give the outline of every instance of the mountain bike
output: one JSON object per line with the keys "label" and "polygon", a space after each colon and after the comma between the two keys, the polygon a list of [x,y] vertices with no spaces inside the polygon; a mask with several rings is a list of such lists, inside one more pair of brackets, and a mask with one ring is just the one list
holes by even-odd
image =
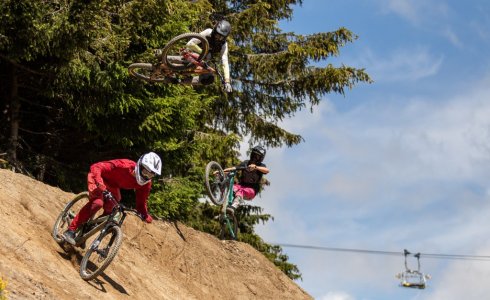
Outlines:
{"label": "mountain bike", "polygon": [[[96,218],[92,218],[84,224],[80,226],[76,232],[75,243],[75,247],[80,247],[84,249],[88,239],[98,233],[98,235],[91,243],[80,264],[80,274],[81,278],[87,281],[93,279],[106,269],[116,255],[122,243],[122,232],[121,227],[128,213],[135,215],[142,219],[141,215],[136,210],[126,207],[122,204],[117,202],[112,195],[104,197],[104,201],[112,201],[115,205],[109,215],[102,215]],[[88,192],[83,192],[79,194],[64,207],[55,222],[52,233],[52,236],[57,243],[61,245],[66,244],[62,235],[68,228],[75,216],[77,211],[89,200],[89,196]]]}
{"label": "mountain bike", "polygon": [[[224,86],[225,82],[223,76],[214,63],[209,62],[204,60],[208,53],[209,49],[209,43],[205,37],[197,33],[185,33],[175,37],[167,43],[161,51],[157,64],[147,63],[133,63],[128,68],[129,74],[135,77],[151,83],[167,83],[200,84],[196,82],[192,82],[192,77],[199,75],[210,74],[217,74],[221,80],[221,82]],[[202,53],[196,53],[187,48],[187,43],[192,39],[196,39],[200,41],[199,45],[202,50]]]}
{"label": "mountain bike", "polygon": [[219,239],[228,239],[237,240],[238,234],[238,223],[235,215],[232,209],[227,207],[232,204],[234,198],[234,194],[233,190],[234,180],[237,171],[240,170],[246,169],[246,167],[240,166],[235,167],[235,169],[225,173],[219,163],[212,161],[207,164],[205,171],[205,185],[207,193],[211,201],[216,205],[220,205],[221,207],[219,219],[220,225]]}

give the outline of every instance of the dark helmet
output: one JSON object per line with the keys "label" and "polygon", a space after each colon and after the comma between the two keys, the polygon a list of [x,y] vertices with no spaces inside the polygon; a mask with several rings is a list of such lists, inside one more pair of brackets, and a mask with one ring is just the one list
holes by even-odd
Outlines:
{"label": "dark helmet", "polygon": [[261,163],[265,157],[266,153],[266,152],[265,148],[259,145],[255,146],[251,149],[250,157],[250,161],[258,163]]}
{"label": "dark helmet", "polygon": [[224,20],[222,20],[218,22],[213,29],[212,33],[215,37],[217,33],[225,39],[227,38],[231,31],[231,25],[228,21]]}

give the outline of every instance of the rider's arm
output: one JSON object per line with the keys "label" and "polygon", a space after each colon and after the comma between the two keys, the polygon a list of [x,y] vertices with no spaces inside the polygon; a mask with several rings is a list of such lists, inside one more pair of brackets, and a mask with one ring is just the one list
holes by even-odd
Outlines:
{"label": "rider's arm", "polygon": [[251,164],[248,166],[249,170],[256,170],[264,174],[268,174],[269,173],[269,169],[265,166],[267,165],[261,163],[260,165],[252,164]]}
{"label": "rider's arm", "polygon": [[[202,50],[198,45],[200,42],[200,40],[196,38],[192,38],[186,45],[187,49],[200,54],[202,51]],[[205,30],[199,33],[201,35],[206,37],[211,35],[212,30],[213,29],[209,28]]]}
{"label": "rider's arm", "polygon": [[227,42],[222,46],[221,53],[221,60],[223,67],[223,72],[225,83],[230,83],[230,71],[228,59],[228,44]]}
{"label": "rider's arm", "polygon": [[102,191],[106,190],[107,188],[102,177],[102,173],[108,171],[112,170],[115,166],[114,164],[109,161],[102,161],[104,162],[99,162],[91,165],[90,170],[90,174],[95,182],[96,186]]}
{"label": "rider's arm", "polygon": [[223,170],[225,173],[236,170],[237,167],[246,167],[246,163],[247,162],[243,161],[236,167],[229,167]]}
{"label": "rider's arm", "polygon": [[151,188],[151,181],[146,184],[135,190],[136,196],[136,210],[145,218],[148,214],[148,208],[147,203]]}
{"label": "rider's arm", "polygon": [[232,171],[236,169],[236,167],[228,167],[230,168],[225,168],[223,171],[226,173]]}
{"label": "rider's arm", "polygon": [[261,173],[265,174],[269,173],[269,169],[264,165],[262,166],[256,166],[255,168],[256,170],[261,172]]}

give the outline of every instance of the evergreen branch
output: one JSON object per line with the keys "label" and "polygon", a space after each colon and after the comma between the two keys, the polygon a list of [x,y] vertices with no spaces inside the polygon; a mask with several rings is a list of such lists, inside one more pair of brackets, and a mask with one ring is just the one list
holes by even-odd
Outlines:
{"label": "evergreen branch", "polygon": [[271,56],[275,56],[288,53],[288,50],[282,50],[277,52],[271,53],[263,53],[249,54],[245,54],[245,55],[247,59],[252,59],[262,57]]}
{"label": "evergreen branch", "polygon": [[19,130],[29,133],[37,135],[42,135],[55,136],[57,135],[49,132],[36,132],[20,127],[19,126]]}
{"label": "evergreen branch", "polygon": [[19,96],[18,98],[22,101],[21,102],[27,103],[33,106],[44,108],[51,110],[55,109],[56,110],[60,110],[60,108],[56,108],[52,106],[47,105],[43,105],[27,99]]}
{"label": "evergreen branch", "polygon": [[31,69],[13,60],[7,56],[1,53],[0,54],[0,58],[8,62],[16,67],[24,70],[30,73],[37,75],[46,76],[47,74]]}

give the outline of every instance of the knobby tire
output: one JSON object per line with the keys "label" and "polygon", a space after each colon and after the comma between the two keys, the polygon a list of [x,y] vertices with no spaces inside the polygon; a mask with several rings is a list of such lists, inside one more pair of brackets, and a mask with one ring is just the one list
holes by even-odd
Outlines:
{"label": "knobby tire", "polygon": [[133,76],[140,79],[144,80],[148,82],[164,82],[168,79],[162,74],[159,75],[159,77],[152,77],[154,71],[154,67],[152,64],[148,63],[132,63],[128,68],[129,73]]}
{"label": "knobby tire", "polygon": [[[70,211],[71,209],[78,201],[86,199],[88,201],[89,197],[88,192],[83,192],[75,196],[75,198],[65,205],[64,209],[61,212],[57,218],[53,227],[52,236],[57,243],[61,245],[65,242],[63,238],[61,236],[65,230],[67,230],[69,225],[68,222],[65,223],[67,215]],[[70,223],[72,219],[70,217]]]}
{"label": "knobby tire", "polygon": [[[226,198],[228,193],[228,183],[216,179],[224,179],[226,177],[224,172],[221,166],[216,162],[212,161],[207,164],[205,171],[205,183],[206,191],[211,201],[216,205],[222,205]],[[215,171],[219,171],[219,177],[213,174]],[[216,193],[219,192],[219,195]]]}
{"label": "knobby tire", "polygon": [[166,44],[162,51],[162,62],[170,69],[177,71],[181,71],[193,68],[195,68],[194,64],[190,62],[186,62],[182,64],[177,65],[170,62],[168,58],[169,56],[173,56],[177,53],[169,53],[172,47],[183,40],[187,42],[188,41],[194,38],[200,40],[199,46],[202,50],[199,56],[196,60],[201,61],[207,54],[209,50],[209,43],[205,37],[197,33],[185,33],[175,37]]}
{"label": "knobby tire", "polygon": [[[118,226],[113,226],[108,228],[104,235],[100,238],[101,242],[100,246],[103,240],[108,237],[112,240],[109,245],[109,252],[102,265],[93,271],[88,270],[88,264],[90,261],[90,255],[96,251],[92,248],[92,244],[84,256],[81,263],[80,268],[80,275],[84,280],[88,281],[93,279],[99,275],[105,270],[112,261],[116,255],[122,243],[122,229]],[[111,231],[115,235],[110,236]],[[98,256],[95,257],[98,258]]]}

